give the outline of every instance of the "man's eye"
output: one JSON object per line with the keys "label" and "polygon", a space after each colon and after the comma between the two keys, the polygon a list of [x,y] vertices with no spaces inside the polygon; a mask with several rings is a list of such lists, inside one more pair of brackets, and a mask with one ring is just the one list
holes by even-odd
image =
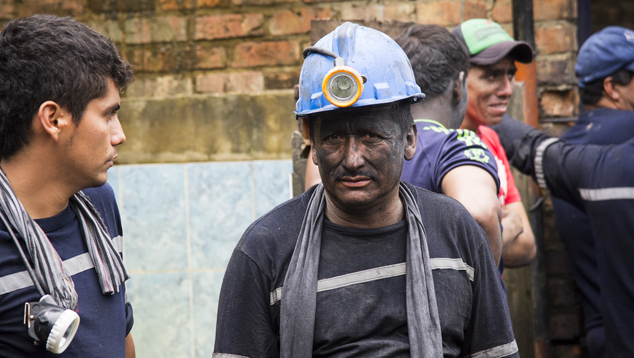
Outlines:
{"label": "man's eye", "polygon": [[333,134],[329,136],[325,139],[328,140],[337,140],[341,137],[337,134]]}

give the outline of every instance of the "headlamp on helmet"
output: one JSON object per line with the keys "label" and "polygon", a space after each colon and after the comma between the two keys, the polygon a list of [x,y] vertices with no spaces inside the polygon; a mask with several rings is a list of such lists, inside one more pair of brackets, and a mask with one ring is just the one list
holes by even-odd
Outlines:
{"label": "headlamp on helmet", "polygon": [[345,60],[333,52],[318,47],[312,46],[305,49],[303,53],[304,58],[311,53],[317,53],[334,58],[334,66],[324,77],[322,84],[322,91],[325,97],[329,102],[338,107],[348,107],[357,102],[363,92],[363,84],[367,81],[366,77],[361,75],[353,68],[346,65]]}

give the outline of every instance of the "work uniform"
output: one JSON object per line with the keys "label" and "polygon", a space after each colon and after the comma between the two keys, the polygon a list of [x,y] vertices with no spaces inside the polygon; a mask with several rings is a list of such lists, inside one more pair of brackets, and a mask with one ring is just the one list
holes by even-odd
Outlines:
{"label": "work uniform", "polygon": [[[592,332],[597,329],[602,329],[603,325],[600,310],[600,284],[596,258],[595,241],[588,218],[584,212],[563,200],[553,197],[552,199],[555,211],[556,223],[560,236],[565,245],[572,263],[575,282],[580,291],[584,313],[584,323],[585,329],[588,334],[588,345],[590,350],[602,350],[604,343],[601,339],[601,332],[597,332],[598,338]],[[576,122],[560,139],[575,145],[588,144],[604,145],[619,144],[623,143],[634,137],[634,111],[624,111],[607,108],[599,108],[593,110],[582,112]]]}
{"label": "work uniform", "polygon": [[[25,302],[39,301],[40,296],[29,275],[16,247],[5,226],[0,222],[0,358],[34,357],[125,358],[125,339],[133,324],[132,306],[126,302],[125,285],[122,285],[119,292],[108,296],[103,293],[79,225],[77,217],[69,204],[61,213],[52,217],[34,220],[45,233],[64,263],[64,267],[71,276],[78,296],[78,305],[77,312],[80,317],[80,324],[74,339],[63,354],[54,354],[45,350],[45,342],[37,347],[27,332],[27,327],[23,324]],[[121,222],[113,191],[109,184],[100,187],[83,190],[103,220],[118,251],[121,252],[123,243]],[[25,243],[13,229],[16,236],[21,243],[23,251],[28,254]]]}
{"label": "work uniform", "polygon": [[[363,229],[341,226],[324,219],[319,263],[313,349],[313,357],[350,357],[355,356],[410,357],[406,305],[406,240],[408,227],[405,220],[383,228]],[[440,321],[444,357],[519,357],[494,261],[485,234],[465,209],[451,198],[406,184],[415,195],[426,234]],[[219,304],[214,357],[279,357],[280,311],[284,295],[284,281],[314,187],[303,194],[279,206],[253,223],[245,233],[235,249],[225,274]]]}
{"label": "work uniform", "polygon": [[537,130],[506,117],[499,125],[493,127],[498,134],[512,164],[524,173],[533,175],[540,186],[549,190],[552,196],[560,198],[572,204],[587,214],[592,234],[595,238],[598,273],[598,279],[601,284],[600,305],[606,336],[606,356],[611,358],[634,357],[634,288],[634,261],[631,256],[634,251],[632,236],[634,232],[634,138],[618,146],[574,146],[547,136]]}

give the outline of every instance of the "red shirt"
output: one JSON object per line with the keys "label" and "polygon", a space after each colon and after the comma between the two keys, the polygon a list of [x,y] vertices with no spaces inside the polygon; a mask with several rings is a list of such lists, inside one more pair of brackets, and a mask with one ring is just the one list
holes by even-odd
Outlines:
{"label": "red shirt", "polygon": [[496,132],[485,126],[479,126],[477,134],[487,146],[494,155],[498,169],[498,174],[500,183],[499,198],[501,206],[503,207],[508,204],[520,201],[521,199],[519,192],[515,184],[511,171],[510,165],[503,147]]}

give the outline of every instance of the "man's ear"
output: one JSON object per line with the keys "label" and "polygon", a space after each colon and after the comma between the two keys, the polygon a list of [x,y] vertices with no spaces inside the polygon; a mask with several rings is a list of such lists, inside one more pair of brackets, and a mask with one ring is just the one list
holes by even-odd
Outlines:
{"label": "man's ear", "polygon": [[609,99],[610,99],[614,102],[618,102],[620,99],[620,92],[616,88],[612,77],[606,77],[603,82],[603,87],[604,91]]}
{"label": "man's ear", "polygon": [[58,104],[52,101],[45,101],[40,107],[37,113],[35,122],[34,124],[43,132],[48,134],[54,141],[58,141],[60,132],[72,122],[70,114],[62,109]]}
{"label": "man's ear", "polygon": [[406,145],[404,155],[405,160],[412,160],[416,152],[417,142],[417,128],[415,124],[413,124],[409,129],[406,138]]}
{"label": "man's ear", "polygon": [[[454,81],[453,92],[452,90],[453,96],[452,100],[453,99],[452,103],[454,106],[458,104],[461,100],[463,95],[463,89],[464,91],[463,85],[463,81],[460,77]],[[463,73],[462,71],[461,74]]]}

